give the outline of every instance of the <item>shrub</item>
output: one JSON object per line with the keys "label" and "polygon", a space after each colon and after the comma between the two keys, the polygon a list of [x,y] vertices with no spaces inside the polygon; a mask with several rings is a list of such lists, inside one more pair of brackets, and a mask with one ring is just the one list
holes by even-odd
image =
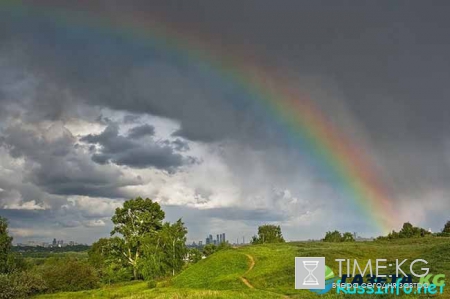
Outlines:
{"label": "shrub", "polygon": [[43,266],[40,267],[40,271],[45,282],[50,292],[63,291],[77,291],[91,289],[98,287],[99,279],[94,268],[87,263],[71,258],[63,258],[59,259],[55,258],[49,258]]}
{"label": "shrub", "polygon": [[338,231],[336,230],[332,232],[330,231],[326,232],[325,238],[322,240],[325,242],[341,242],[343,238],[342,234]]}
{"label": "shrub", "polygon": [[118,264],[111,263],[110,265],[106,266],[105,267],[102,271],[102,282],[109,284],[114,283],[126,281],[130,281],[133,277],[133,275],[132,270],[128,267],[123,267],[122,265]]}
{"label": "shrub", "polygon": [[0,299],[6,299],[27,298],[32,295],[40,293],[46,290],[46,286],[44,281],[40,275],[34,272],[17,272],[12,274],[6,275],[0,275]]}

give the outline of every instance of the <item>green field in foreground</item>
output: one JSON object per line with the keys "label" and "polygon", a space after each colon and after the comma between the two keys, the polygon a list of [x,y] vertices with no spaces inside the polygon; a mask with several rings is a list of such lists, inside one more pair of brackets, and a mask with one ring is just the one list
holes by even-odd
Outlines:
{"label": "green field in foreground", "polygon": [[[450,289],[445,289],[444,295],[405,295],[401,296],[391,295],[348,295],[336,294],[334,290],[324,295],[318,295],[308,291],[294,289],[294,257],[299,256],[324,256],[327,264],[338,274],[338,265],[334,260],[338,258],[355,259],[362,264],[369,259],[388,258],[388,264],[396,259],[424,259],[429,262],[430,274],[445,274],[448,280],[450,276],[450,240],[442,238],[422,238],[420,239],[407,239],[389,242],[334,243],[312,242],[302,242],[248,246],[218,252],[188,268],[171,280],[160,282],[156,289],[148,289],[145,282],[139,282],[106,286],[100,289],[88,291],[69,293],[61,293],[39,296],[35,298],[176,298],[327,298],[412,298],[450,298]],[[394,268],[388,269],[385,273],[395,273]],[[418,273],[423,265],[417,264]]]}

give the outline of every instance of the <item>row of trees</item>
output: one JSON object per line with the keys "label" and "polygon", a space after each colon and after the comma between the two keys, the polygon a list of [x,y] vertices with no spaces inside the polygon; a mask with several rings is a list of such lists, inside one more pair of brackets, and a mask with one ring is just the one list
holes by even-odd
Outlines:
{"label": "row of trees", "polygon": [[27,260],[23,259],[21,255],[12,251],[12,242],[13,238],[8,234],[8,221],[0,216],[0,298],[27,298],[35,294],[45,292],[68,291],[75,291],[97,287],[100,281],[94,268],[85,261],[74,258],[65,257],[61,258],[47,258],[44,263],[36,264]]}
{"label": "row of trees", "polygon": [[326,234],[323,240],[321,241],[328,242],[354,242],[355,240],[353,234],[349,232],[346,232],[342,234],[338,231],[336,230],[332,232],[330,231],[326,232]]}
{"label": "row of trees", "polygon": [[386,236],[382,236],[377,238],[377,240],[389,240],[407,238],[432,237],[430,236],[445,237],[450,237],[450,220],[445,225],[441,232],[437,233],[432,233],[422,228],[413,226],[411,223],[407,222],[403,224],[402,228],[398,233],[394,230]]}

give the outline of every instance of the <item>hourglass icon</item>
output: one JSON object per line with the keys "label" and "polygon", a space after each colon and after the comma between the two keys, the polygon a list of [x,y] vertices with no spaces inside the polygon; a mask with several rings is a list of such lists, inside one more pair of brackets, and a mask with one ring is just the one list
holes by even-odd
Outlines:
{"label": "hourglass icon", "polygon": [[313,274],[314,270],[316,270],[318,266],[319,262],[320,261],[311,261],[305,260],[307,261],[302,261],[303,263],[304,268],[308,271],[308,275],[305,277],[303,281],[303,285],[312,286],[320,285],[318,280]]}

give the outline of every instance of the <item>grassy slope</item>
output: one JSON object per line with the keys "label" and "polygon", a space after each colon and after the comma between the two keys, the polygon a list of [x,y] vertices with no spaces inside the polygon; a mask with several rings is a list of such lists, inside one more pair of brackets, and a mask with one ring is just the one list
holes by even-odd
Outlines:
{"label": "grassy slope", "polygon": [[[337,295],[332,292],[324,295],[317,295],[308,291],[299,291],[294,289],[294,256],[325,256],[327,265],[332,267],[336,274],[339,266],[333,260],[339,258],[356,258],[360,262],[364,262],[368,259],[385,258],[389,261],[406,258],[411,259],[422,258],[429,261],[430,273],[437,274],[443,273],[450,278],[450,243],[449,239],[428,239],[400,240],[395,242],[383,243],[374,242],[338,244],[324,243],[291,243],[280,245],[270,245],[248,246],[226,251],[219,252],[192,266],[170,281],[164,283],[152,290],[147,289],[145,283],[137,283],[111,286],[92,291],[41,296],[38,298],[288,298],[348,298],[402,298],[402,296],[364,295]],[[256,263],[251,271],[247,272],[250,262],[246,254],[252,255]],[[240,277],[245,277],[256,289],[249,289],[242,281]],[[434,298],[450,298],[450,291],[447,287],[445,294]],[[407,295],[403,298],[429,298],[424,296]],[[396,273],[392,268],[388,273]]]}

